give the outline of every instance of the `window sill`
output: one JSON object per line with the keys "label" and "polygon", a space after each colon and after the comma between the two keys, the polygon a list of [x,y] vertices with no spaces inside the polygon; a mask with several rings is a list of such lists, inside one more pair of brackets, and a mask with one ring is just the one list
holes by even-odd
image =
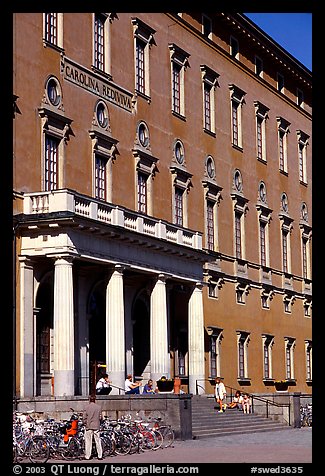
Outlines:
{"label": "window sill", "polygon": [[186,121],[186,117],[183,115],[172,110],[172,115],[173,115],[178,118],[184,121],[185,123]]}

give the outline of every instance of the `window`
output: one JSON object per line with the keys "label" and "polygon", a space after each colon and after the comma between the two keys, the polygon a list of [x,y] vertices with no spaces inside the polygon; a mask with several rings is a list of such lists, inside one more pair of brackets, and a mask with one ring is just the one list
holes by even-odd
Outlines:
{"label": "window", "polygon": [[247,204],[248,200],[243,196],[242,176],[240,171],[236,169],[233,175],[233,191],[231,195],[234,202],[234,255],[237,260],[245,259],[245,233],[244,222],[245,214],[247,210]]}
{"label": "window", "polygon": [[97,154],[95,154],[95,198],[97,199],[106,200],[107,191],[106,170],[106,159],[105,159]]}
{"label": "window", "polygon": [[174,207],[174,223],[178,225],[183,226],[183,190],[179,189],[180,188],[175,188]]}
{"label": "window", "polygon": [[279,170],[284,173],[288,174],[287,159],[287,151],[288,147],[287,143],[287,139],[289,131],[289,127],[290,123],[289,123],[284,119],[280,117],[277,117],[278,129],[278,144],[279,166]]}
{"label": "window", "polygon": [[309,136],[308,136],[300,130],[297,131],[298,148],[298,152],[299,174],[299,179],[301,183],[306,184],[307,184],[307,149]]}
{"label": "window", "polygon": [[136,177],[136,210],[139,212],[151,215],[153,214],[153,183],[155,175],[158,170],[157,165],[158,159],[152,155],[150,145],[150,138],[148,126],[144,121],[139,121],[136,130],[136,135],[135,146],[132,151],[135,159]]}
{"label": "window", "polygon": [[58,189],[58,160],[59,140],[50,136],[47,133],[45,136],[45,177],[44,179],[45,191],[50,191]]}
{"label": "window", "polygon": [[304,201],[301,206],[301,219],[300,223],[301,237],[301,242],[302,264],[302,274],[305,284],[311,279],[311,240],[312,230],[308,223],[308,213],[307,206]]}
{"label": "window", "polygon": [[207,201],[207,247],[208,249],[213,251],[215,246],[214,241],[214,203],[210,201]]}
{"label": "window", "polygon": [[297,88],[297,105],[303,109],[304,107],[304,95],[302,90],[301,92],[301,90]]}
{"label": "window", "polygon": [[89,131],[89,135],[92,141],[93,179],[93,196],[99,200],[112,201],[112,164],[119,153],[117,147],[118,141],[112,137],[111,133],[108,108],[106,103],[102,100],[98,100],[95,104],[93,115],[92,126]]}
{"label": "window", "polygon": [[99,14],[96,14],[94,24],[94,64],[95,68],[100,69],[98,70],[104,71],[104,65],[105,67],[104,58],[104,50],[105,46],[104,39],[104,31],[105,17]]}
{"label": "window", "polygon": [[288,199],[286,193],[284,192],[281,197],[281,210],[279,215],[281,226],[281,237],[282,259],[282,270],[284,274],[291,274],[291,253],[290,234],[293,227],[293,220],[289,217],[288,212]]}
{"label": "window", "polygon": [[294,355],[295,339],[291,338],[285,338],[285,352],[286,372],[286,380],[294,380]]}
{"label": "window", "polygon": [[271,210],[268,208],[267,203],[266,185],[262,180],[259,185],[258,192],[258,201],[256,207],[258,212],[259,234],[260,263],[262,268],[270,267],[269,250],[269,225],[271,218]]}
{"label": "window", "polygon": [[192,184],[191,180],[192,176],[186,169],[185,152],[184,145],[180,139],[176,139],[173,146],[173,163],[170,168],[172,174],[173,190],[173,201],[172,206],[173,214],[172,218],[174,223],[180,226],[187,226],[188,219],[187,206],[187,201],[188,193]]}
{"label": "window", "polygon": [[38,110],[41,121],[43,156],[43,171],[42,178],[44,190],[49,191],[64,187],[63,180],[63,174],[59,172],[63,169],[65,148],[64,145],[69,141],[70,137],[73,133],[71,126],[72,120],[64,116],[61,110],[61,89],[59,81],[55,77],[51,76],[45,83],[44,94],[42,101],[42,107]]}
{"label": "window", "polygon": [[231,123],[232,141],[232,145],[238,148],[242,149],[242,108],[244,101],[244,96],[246,93],[241,90],[237,87],[231,84],[229,87],[230,91],[231,105]]}
{"label": "window", "polygon": [[284,93],[284,78],[282,74],[278,73],[277,74],[277,89],[280,93]]}
{"label": "window", "polygon": [[237,341],[238,363],[238,380],[243,381],[249,380],[248,375],[248,351],[249,337],[249,333],[240,331],[237,331]]}
{"label": "window", "polygon": [[240,281],[238,282],[237,283],[235,288],[236,292],[236,302],[239,304],[246,304],[246,297],[249,293],[250,289],[250,285],[245,282]]}
{"label": "window", "polygon": [[189,64],[188,59],[190,55],[180,48],[174,44],[170,44],[169,47],[170,51],[171,65],[172,96],[172,112],[179,116],[185,117],[185,70]]}
{"label": "window", "polygon": [[310,317],[311,315],[311,299],[309,298],[304,300],[304,316],[306,317]]}
{"label": "window", "polygon": [[203,124],[204,130],[208,132],[215,133],[215,89],[218,84],[217,80],[219,75],[205,65],[200,65],[201,70],[203,89]]}
{"label": "window", "polygon": [[230,55],[238,60],[239,58],[239,44],[237,39],[231,36],[230,39]]}
{"label": "window", "polygon": [[268,309],[270,308],[270,301],[273,299],[274,291],[266,285],[263,285],[263,287],[261,291],[261,302],[262,308],[267,310]]}
{"label": "window", "polygon": [[44,24],[45,22],[44,29],[45,33],[44,38],[45,36],[45,41],[50,44],[56,46],[58,41],[57,30],[58,13],[44,13]]}
{"label": "window", "polygon": [[257,56],[255,56],[255,74],[260,77],[263,77],[263,63],[262,59]]}
{"label": "window", "polygon": [[263,379],[266,380],[270,380],[273,378],[272,375],[272,349],[274,342],[274,336],[268,335],[264,335],[262,336],[263,344]]}
{"label": "window", "polygon": [[110,46],[109,42],[110,28],[110,24],[115,17],[116,19],[116,13],[95,13],[93,17],[93,69],[97,72],[104,74],[110,78]]}
{"label": "window", "polygon": [[202,15],[202,34],[207,38],[212,39],[212,19],[207,16],[203,14]]}
{"label": "window", "polygon": [[206,179],[202,181],[203,186],[205,190],[205,204],[206,242],[206,246],[208,250],[215,251],[219,250],[218,237],[217,209],[221,199],[221,187],[217,185],[215,174],[215,163],[212,156],[207,156],[205,163],[205,171]]}
{"label": "window", "polygon": [[268,117],[268,113],[269,109],[258,101],[254,102],[255,107],[256,121],[256,139],[257,159],[266,162],[266,121]]}
{"label": "window", "polygon": [[143,173],[139,172],[138,175],[138,188],[137,186],[138,192],[137,191],[138,199],[138,211],[142,213],[147,213],[147,180],[148,176],[144,175]]}
{"label": "window", "polygon": [[207,330],[209,337],[209,378],[213,379],[221,375],[221,343],[223,338],[222,333],[222,329],[214,327],[208,327]]}
{"label": "window", "polygon": [[306,380],[307,382],[311,382],[312,380],[312,342],[308,340],[306,340],[305,343],[306,363]]}
{"label": "window", "polygon": [[136,92],[147,97],[150,97],[150,73],[149,62],[150,56],[149,51],[152,45],[156,45],[154,38],[155,30],[137,18],[132,18],[132,22],[134,35],[135,61],[135,88]]}

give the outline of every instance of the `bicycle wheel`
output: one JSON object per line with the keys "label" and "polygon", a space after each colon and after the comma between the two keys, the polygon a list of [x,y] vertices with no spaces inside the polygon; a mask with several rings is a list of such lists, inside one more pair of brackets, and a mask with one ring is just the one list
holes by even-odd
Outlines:
{"label": "bicycle wheel", "polygon": [[163,442],[162,447],[166,448],[171,446],[173,444],[175,437],[174,431],[173,430],[170,426],[166,425],[167,426],[163,426],[159,427],[159,431],[160,431],[163,437]]}
{"label": "bicycle wheel", "polygon": [[32,438],[29,449],[29,458],[32,463],[45,463],[48,461],[50,454],[50,449],[46,439],[41,436],[36,436]]}
{"label": "bicycle wheel", "polygon": [[160,430],[156,429],[152,430],[154,431],[156,442],[155,447],[152,449],[156,450],[162,447],[163,443],[163,436]]}
{"label": "bicycle wheel", "polygon": [[115,445],[114,441],[110,436],[106,435],[102,435],[100,436],[101,440],[103,454],[103,458],[106,457],[110,456],[113,454],[115,449]]}
{"label": "bicycle wheel", "polygon": [[142,450],[147,451],[154,449],[156,445],[156,439],[154,431],[143,431],[141,432],[143,437],[142,442]]}
{"label": "bicycle wheel", "polygon": [[62,448],[62,453],[61,453],[63,458],[70,461],[79,458],[79,457],[81,453],[81,447],[76,439],[77,438],[71,437],[66,448]]}
{"label": "bicycle wheel", "polygon": [[115,447],[114,452],[119,455],[124,455],[129,453],[131,449],[131,445],[132,441],[130,437],[121,433],[116,433],[115,436]]}

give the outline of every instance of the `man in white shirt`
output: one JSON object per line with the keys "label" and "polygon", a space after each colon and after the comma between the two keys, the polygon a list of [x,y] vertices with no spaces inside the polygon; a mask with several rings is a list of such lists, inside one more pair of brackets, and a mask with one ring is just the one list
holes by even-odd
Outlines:
{"label": "man in white shirt", "polygon": [[140,393],[139,388],[141,385],[141,381],[136,383],[132,381],[132,375],[130,374],[128,374],[126,379],[125,382],[125,394],[138,394]]}
{"label": "man in white shirt", "polygon": [[96,385],[96,394],[99,395],[107,395],[111,392],[112,388],[110,384],[111,383],[110,381],[107,373],[105,373],[98,381]]}

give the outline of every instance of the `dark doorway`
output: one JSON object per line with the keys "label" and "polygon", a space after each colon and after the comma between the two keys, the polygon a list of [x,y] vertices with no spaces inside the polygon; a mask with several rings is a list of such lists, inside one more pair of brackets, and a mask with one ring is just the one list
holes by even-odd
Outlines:
{"label": "dark doorway", "polygon": [[[53,279],[49,278],[39,285],[36,301],[36,307],[35,311],[36,315],[36,395],[50,395],[51,393],[51,329],[53,329]],[[42,381],[48,384],[42,387]]]}
{"label": "dark doorway", "polygon": [[133,354],[134,376],[141,376],[150,360],[150,317],[149,306],[147,302],[141,298],[138,298],[134,305],[133,314],[134,325],[133,330]]}
{"label": "dark doorway", "polygon": [[95,287],[90,296],[88,305],[89,327],[89,361],[92,372],[94,362],[105,364],[106,360],[106,289],[104,283],[100,283]]}

